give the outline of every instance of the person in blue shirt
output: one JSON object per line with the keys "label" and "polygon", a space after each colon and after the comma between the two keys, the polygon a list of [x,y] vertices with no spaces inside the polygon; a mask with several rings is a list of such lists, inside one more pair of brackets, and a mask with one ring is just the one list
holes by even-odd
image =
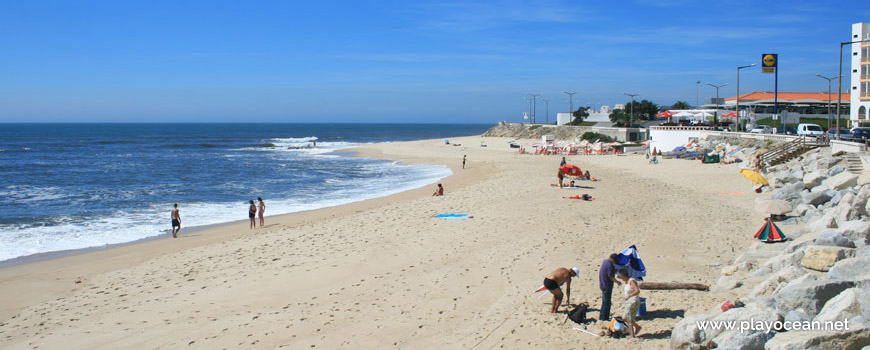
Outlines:
{"label": "person in blue shirt", "polygon": [[601,266],[599,273],[599,286],[602,293],[602,304],[600,311],[599,320],[610,320],[611,298],[614,283],[619,284],[621,283],[615,278],[615,265],[619,258],[618,254],[611,254],[608,259],[603,260]]}

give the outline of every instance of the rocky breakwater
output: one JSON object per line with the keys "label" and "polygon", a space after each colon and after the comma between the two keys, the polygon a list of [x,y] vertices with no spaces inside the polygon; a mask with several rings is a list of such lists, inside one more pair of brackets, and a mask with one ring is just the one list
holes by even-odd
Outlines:
{"label": "rocky breakwater", "polygon": [[[788,219],[778,224],[790,240],[778,243],[756,243],[747,251],[737,257],[733,264],[722,268],[721,276],[710,293],[720,304],[729,298],[739,298],[742,306],[721,311],[718,306],[705,313],[686,317],[675,326],[671,336],[671,347],[678,349],[861,349],[870,345],[870,231],[870,173],[853,174],[847,171],[843,157],[829,155],[829,148],[808,152],[801,158],[769,169],[773,198],[789,201],[793,209]],[[747,228],[747,236],[734,239],[750,239],[754,228]]]}
{"label": "rocky breakwater", "polygon": [[542,136],[547,135],[552,135],[558,140],[573,140],[579,138],[584,133],[592,129],[588,127],[576,126],[560,126],[536,124],[525,124],[500,122],[485,132],[482,136],[487,137],[506,137],[520,139],[538,139]]}

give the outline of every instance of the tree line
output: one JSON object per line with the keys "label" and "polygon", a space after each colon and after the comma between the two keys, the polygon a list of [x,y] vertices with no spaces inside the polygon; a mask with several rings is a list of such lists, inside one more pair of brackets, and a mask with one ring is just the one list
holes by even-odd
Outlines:
{"label": "tree line", "polygon": [[[687,102],[683,101],[678,101],[674,104],[670,106],[661,106],[651,101],[645,99],[640,101],[630,101],[625,103],[625,109],[613,109],[609,116],[610,121],[617,127],[625,127],[631,124],[638,124],[643,121],[654,120],[660,111],[671,109],[677,110],[693,108]],[[584,119],[588,118],[590,106],[580,107],[572,113],[574,118],[569,125],[579,125]],[[630,117],[633,113],[634,118]]]}

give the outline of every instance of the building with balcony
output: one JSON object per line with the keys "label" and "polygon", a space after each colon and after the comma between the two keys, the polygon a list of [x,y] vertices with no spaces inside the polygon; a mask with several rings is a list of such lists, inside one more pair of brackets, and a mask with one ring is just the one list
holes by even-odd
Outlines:
{"label": "building with balcony", "polygon": [[852,34],[851,41],[862,41],[851,45],[850,55],[851,61],[850,91],[851,93],[850,103],[851,107],[850,112],[850,119],[853,124],[866,124],[870,123],[867,117],[870,110],[870,40],[870,23],[856,23],[852,25]]}

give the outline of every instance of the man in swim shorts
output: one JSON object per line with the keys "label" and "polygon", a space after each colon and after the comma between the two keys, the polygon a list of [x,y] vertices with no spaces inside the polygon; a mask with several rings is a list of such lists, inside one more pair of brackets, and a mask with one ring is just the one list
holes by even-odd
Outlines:
{"label": "man in swim shorts", "polygon": [[560,287],[561,284],[566,283],[567,296],[565,305],[570,305],[570,298],[571,278],[579,275],[579,268],[574,267],[570,270],[561,266],[545,277],[543,284],[545,288],[553,294],[551,313],[555,313],[562,303],[563,293]]}
{"label": "man in swim shorts", "polygon": [[172,234],[173,238],[177,238],[177,234],[180,230],[181,227],[180,220],[181,222],[179,210],[177,207],[177,203],[176,203],[171,211],[172,229]]}

